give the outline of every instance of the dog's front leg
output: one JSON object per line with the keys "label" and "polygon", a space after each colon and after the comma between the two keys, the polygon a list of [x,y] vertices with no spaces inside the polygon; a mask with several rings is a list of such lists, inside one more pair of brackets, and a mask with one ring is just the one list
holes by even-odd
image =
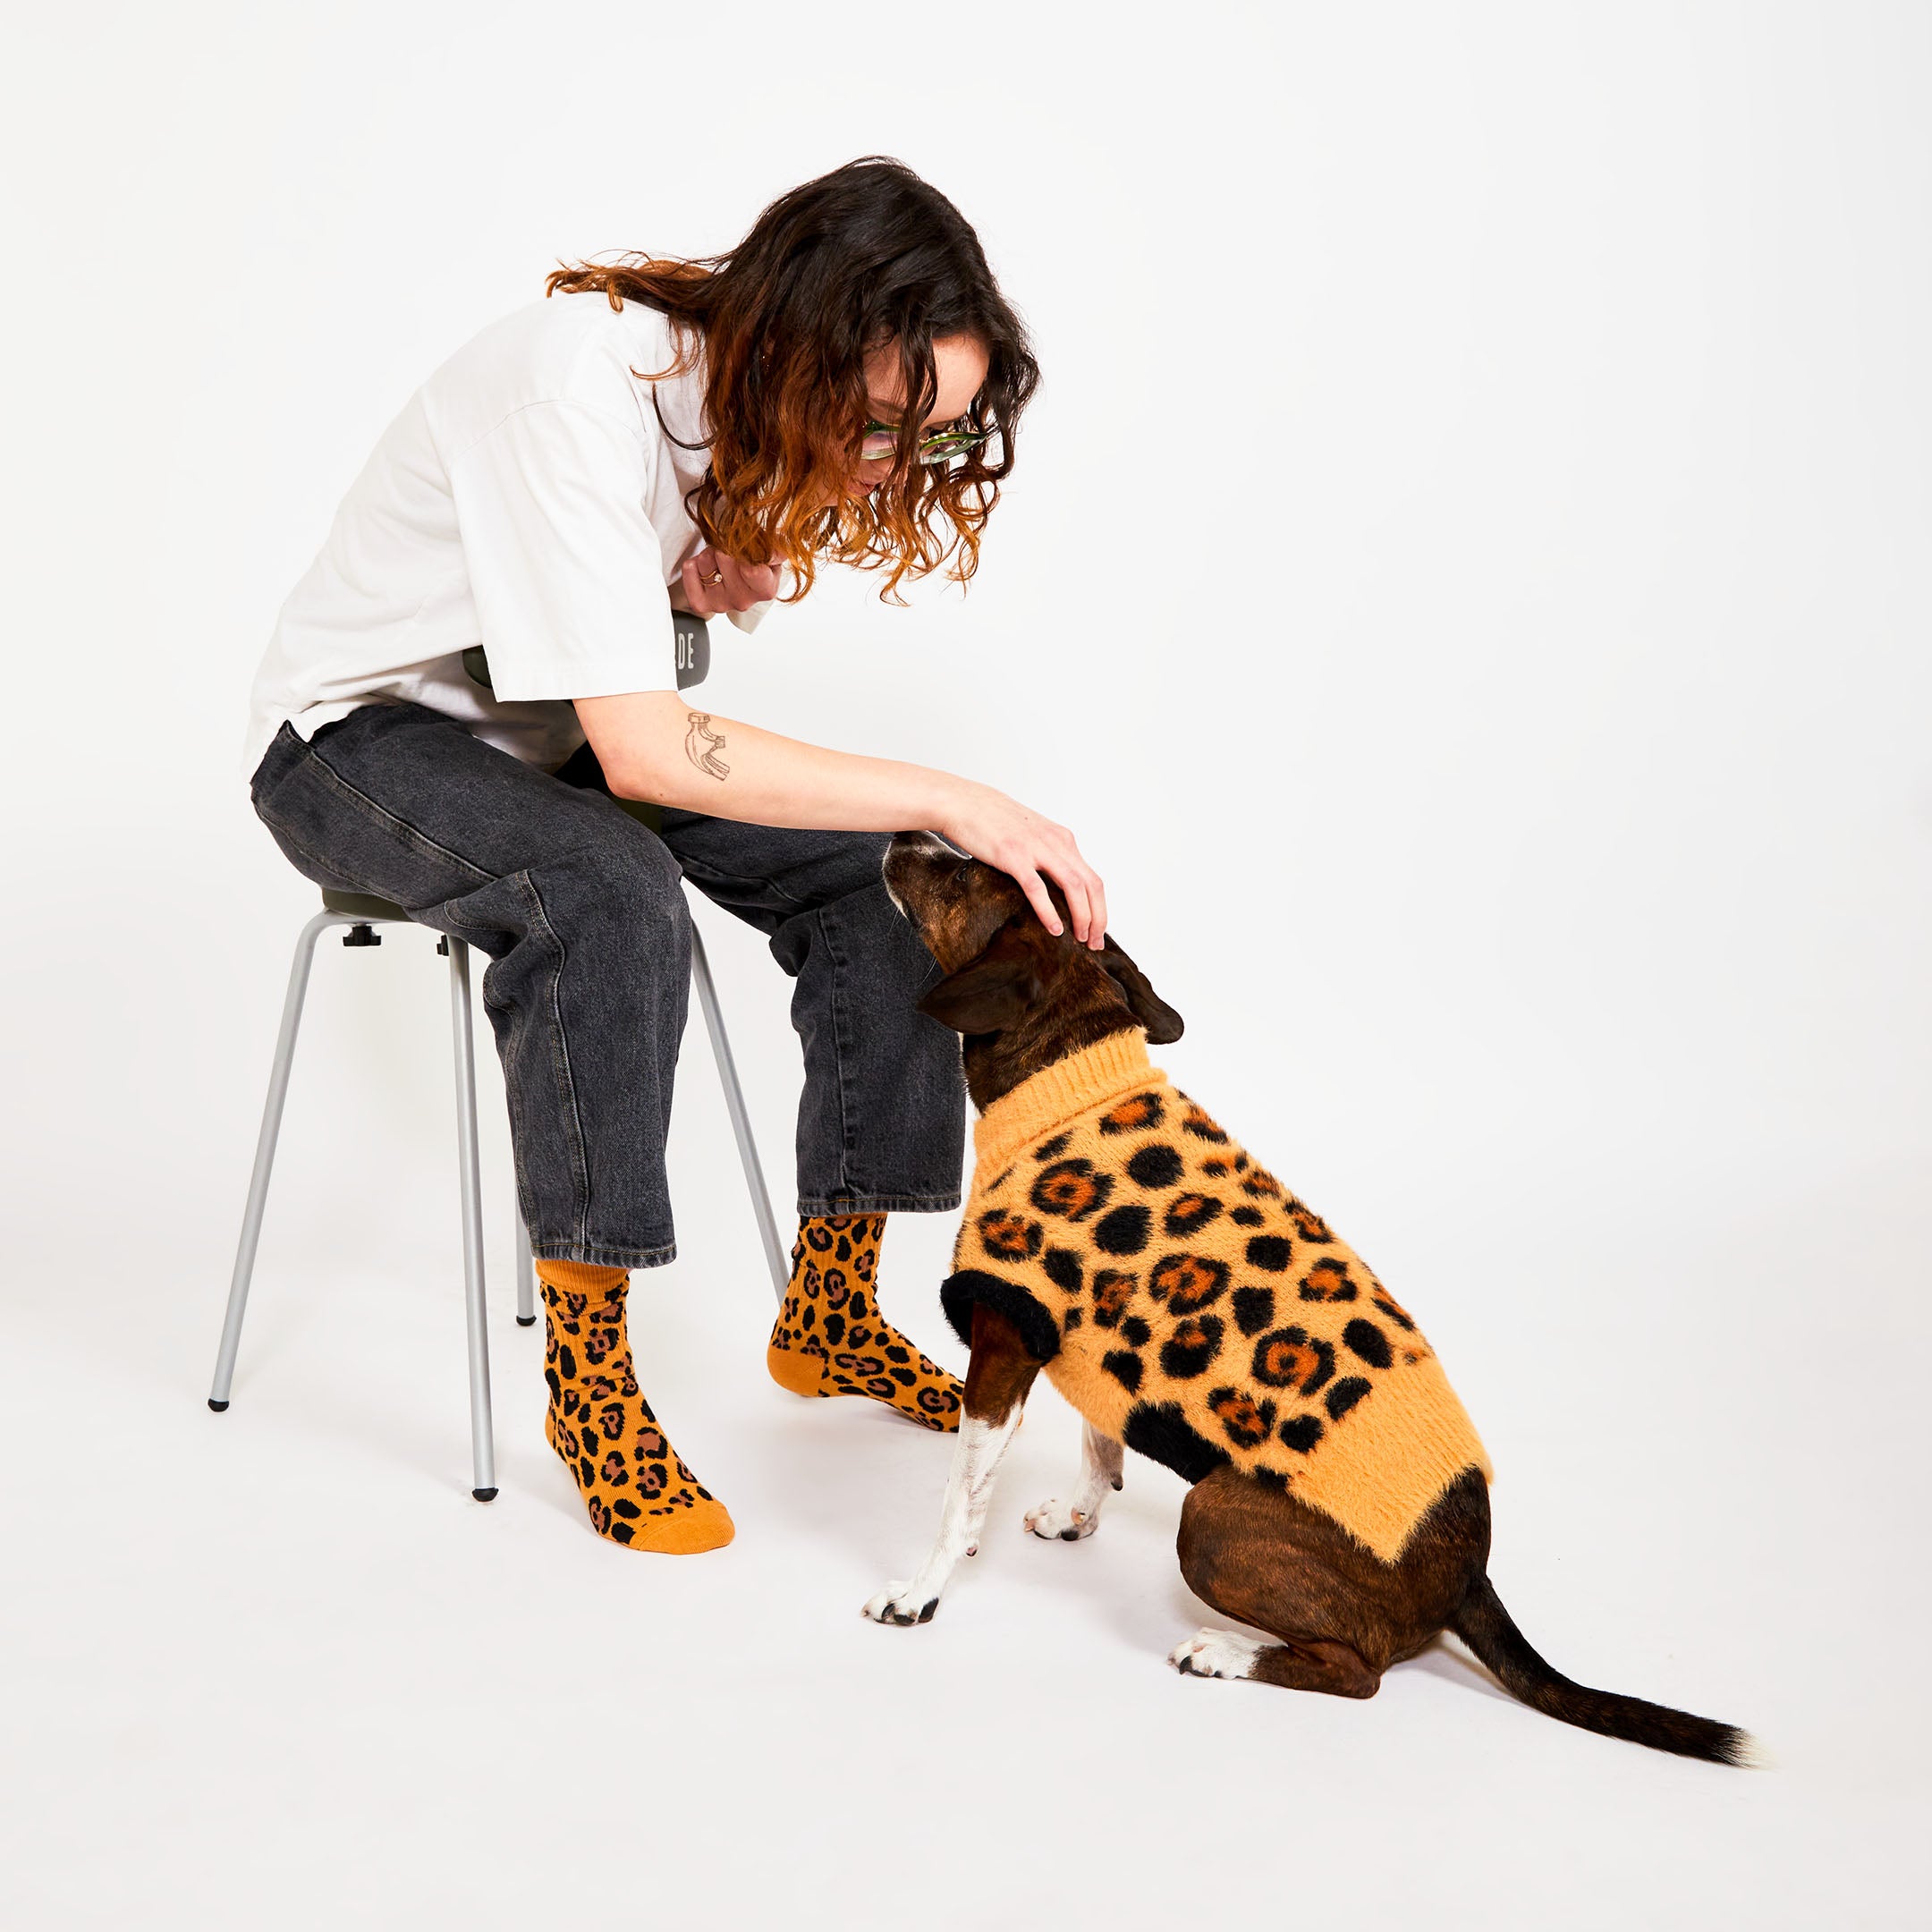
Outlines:
{"label": "dog's front leg", "polygon": [[1000,1462],[1021,1416],[1024,1401],[1039,1367],[1009,1318],[979,1303],[974,1309],[971,1358],[964,1390],[963,1411],[935,1545],[911,1580],[889,1582],[865,1604],[864,1614],[877,1622],[903,1625],[928,1622],[960,1558],[976,1553]]}
{"label": "dog's front leg", "polygon": [[1073,1541],[1090,1536],[1097,1527],[1101,1506],[1107,1494],[1123,1487],[1123,1444],[1086,1423],[1083,1427],[1081,1465],[1071,1499],[1050,1498],[1026,1513],[1024,1526],[1039,1538]]}

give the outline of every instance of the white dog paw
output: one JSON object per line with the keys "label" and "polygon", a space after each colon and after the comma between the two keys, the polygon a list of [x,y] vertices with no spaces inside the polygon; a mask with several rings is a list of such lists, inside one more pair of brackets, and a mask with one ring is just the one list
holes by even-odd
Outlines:
{"label": "white dog paw", "polygon": [[936,1612],[939,1600],[936,1593],[928,1598],[915,1591],[909,1581],[891,1581],[867,1601],[862,1613],[875,1623],[905,1626],[929,1622]]}
{"label": "white dog paw", "polygon": [[1269,1646],[1267,1639],[1203,1628],[1176,1646],[1167,1659],[1182,1674],[1231,1679],[1247,1678],[1258,1654]]}
{"label": "white dog paw", "polygon": [[1097,1526],[1099,1511],[1077,1508],[1055,1497],[1043,1503],[1026,1513],[1023,1526],[1034,1535],[1046,1539],[1079,1540],[1093,1534]]}

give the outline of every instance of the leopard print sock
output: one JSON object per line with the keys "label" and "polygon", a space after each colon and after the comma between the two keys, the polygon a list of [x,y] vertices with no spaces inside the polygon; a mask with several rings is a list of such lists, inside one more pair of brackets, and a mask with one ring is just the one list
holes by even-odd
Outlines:
{"label": "leopard print sock", "polygon": [[767,1348],[767,1370],[781,1385],[799,1395],[863,1395],[886,1403],[911,1419],[935,1430],[956,1431],[961,1412],[962,1384],[929,1359],[878,1313],[876,1289],[878,1253],[887,1216],[880,1213],[802,1218],[792,1256],[792,1277]]}
{"label": "leopard print sock", "polygon": [[547,1323],[546,1378],[550,1393],[545,1434],[578,1483],[596,1533],[630,1547],[678,1555],[719,1547],[733,1538],[733,1520],[676,1453],[638,1387],[626,1330],[627,1270],[539,1258],[535,1264]]}

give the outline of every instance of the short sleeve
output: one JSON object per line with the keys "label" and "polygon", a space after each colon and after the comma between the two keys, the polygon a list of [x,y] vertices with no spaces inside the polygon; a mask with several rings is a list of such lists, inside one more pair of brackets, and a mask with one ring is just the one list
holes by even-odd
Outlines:
{"label": "short sleeve", "polygon": [[676,688],[674,647],[659,536],[646,513],[647,454],[640,437],[617,419],[586,404],[558,399],[520,408],[453,462],[450,477],[463,551],[495,697],[503,701],[587,698]]}

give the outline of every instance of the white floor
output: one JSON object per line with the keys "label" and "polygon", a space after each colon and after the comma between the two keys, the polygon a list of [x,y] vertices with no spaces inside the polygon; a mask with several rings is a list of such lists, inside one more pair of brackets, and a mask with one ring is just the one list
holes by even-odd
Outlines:
{"label": "white floor", "polygon": [[[1284,1923],[1341,1911],[1353,1926],[1906,1926],[1928,1922],[1912,1843],[1925,1815],[1922,1514],[1909,1495],[1926,1324],[1889,1335],[1818,1318],[1818,1286],[1892,1281],[1924,1241],[1907,1175],[1793,1193],[1777,1223],[1703,1214],[1662,1242],[1669,1266],[1632,1271],[1563,1204],[1511,1251],[1561,1265],[1564,1287],[1510,1343],[1516,1361],[1546,1346],[1570,1395],[1489,1371],[1479,1335],[1509,1298],[1489,1295],[1445,1352],[1500,1466],[1494,1576],[1531,1640],[1578,1677],[1750,1724],[1779,1758],[1755,1774],[1690,1765],[1565,1729],[1509,1701],[1453,1646],[1397,1670],[1367,1705],[1176,1677],[1164,1653],[1203,1617],[1172,1560],[1179,1484],[1138,1460],[1096,1539],[1074,1547],[1026,1538],[1019,1521],[1072,1467],[1074,1420],[1044,1385],[1009,1462],[987,1543],[927,1629],[874,1628],[858,1606],[924,1546],[951,1446],[861,1403],[797,1402],[758,1372],[768,1295],[743,1216],[691,1228],[679,1264],[640,1279],[634,1329],[649,1390],[681,1447],[737,1517],[736,1543],[697,1560],[643,1557],[595,1539],[541,1434],[540,1332],[512,1324],[507,1255],[492,1247],[500,1498],[470,1500],[452,1215],[373,1266],[288,1176],[283,1221],[272,1220],[230,1412],[206,1410],[228,1230],[175,1232],[172,1257],[55,1284],[45,1267],[9,1287],[0,1390],[10,1479],[0,1497],[5,1695],[0,1919],[8,1928],[844,1924],[909,1919],[1040,1924]],[[886,1248],[886,1301],[931,1347],[949,1222],[897,1220]]]}

